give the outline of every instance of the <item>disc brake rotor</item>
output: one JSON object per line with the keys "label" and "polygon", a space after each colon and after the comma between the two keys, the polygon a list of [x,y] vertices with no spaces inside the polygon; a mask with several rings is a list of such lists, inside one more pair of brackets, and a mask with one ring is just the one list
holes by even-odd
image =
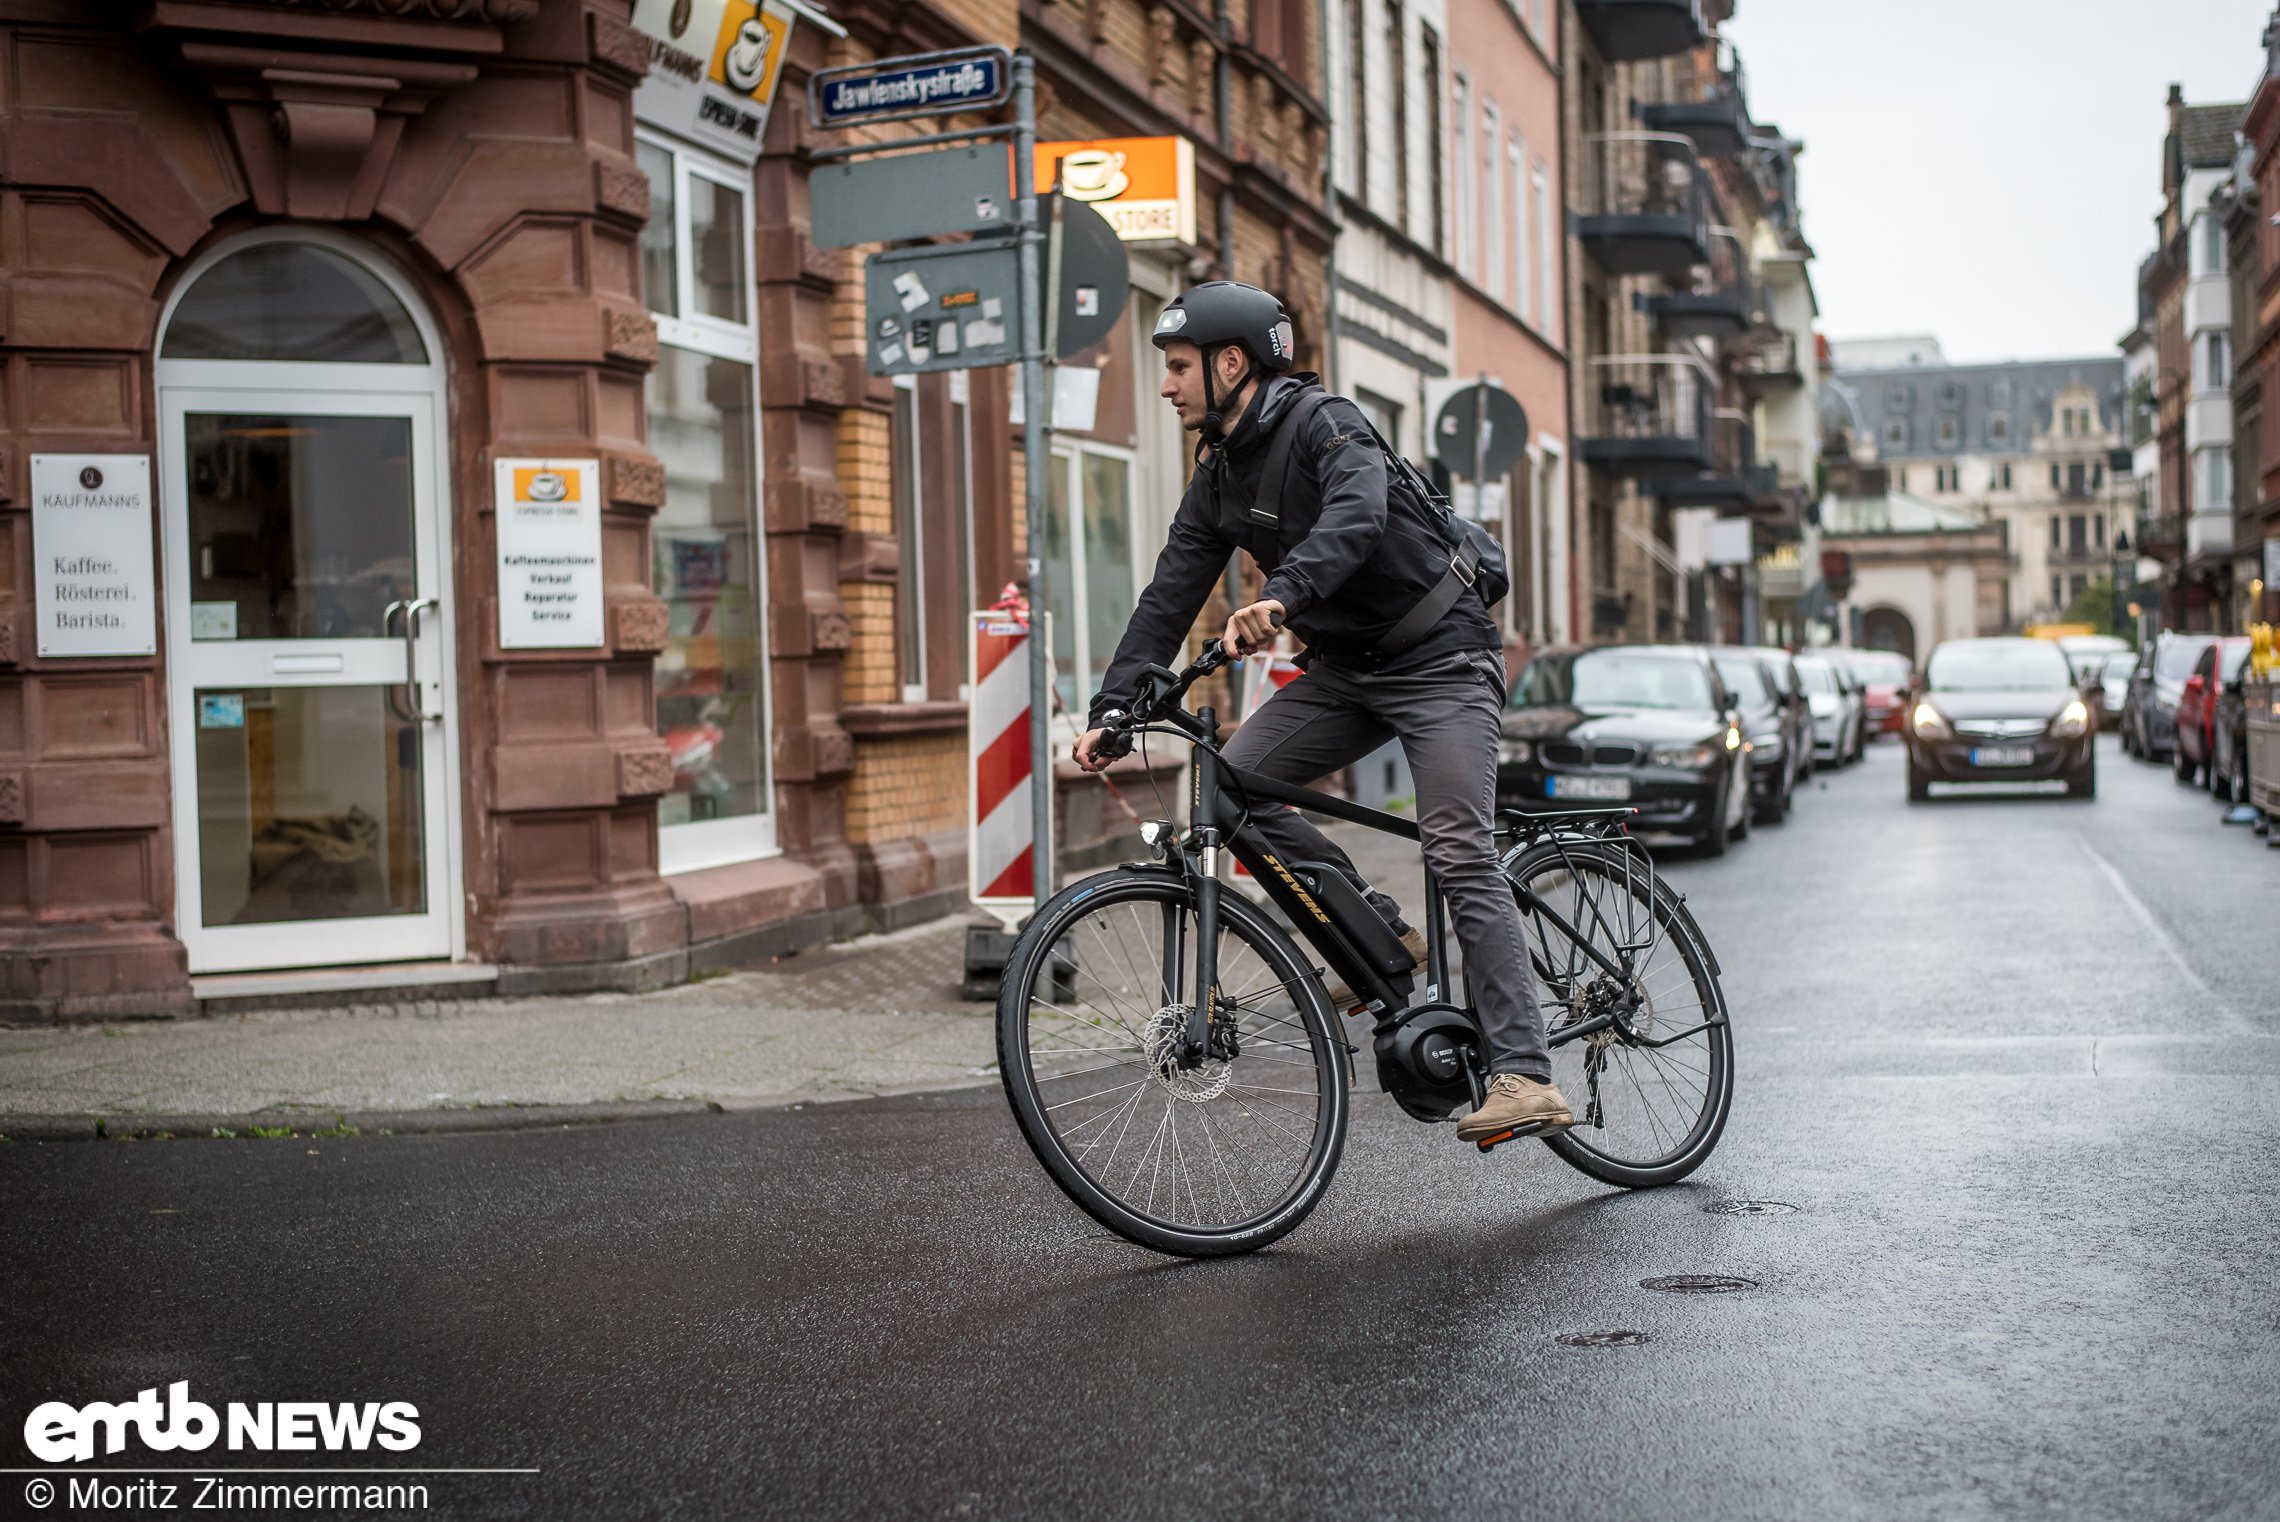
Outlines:
{"label": "disc brake rotor", "polygon": [[1179,1054],[1185,1039],[1191,1008],[1185,1005],[1165,1005],[1152,1015],[1141,1032],[1141,1050],[1153,1081],[1174,1100],[1196,1104],[1216,1098],[1226,1090],[1232,1075],[1231,1063],[1223,1059],[1208,1057],[1198,1066],[1186,1068],[1179,1065]]}

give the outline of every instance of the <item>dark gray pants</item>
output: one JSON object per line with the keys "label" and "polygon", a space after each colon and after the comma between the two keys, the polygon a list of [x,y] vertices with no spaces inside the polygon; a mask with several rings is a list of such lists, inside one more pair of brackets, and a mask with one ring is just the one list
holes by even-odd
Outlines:
{"label": "dark gray pants", "polygon": [[[1236,730],[1223,751],[1230,763],[1279,781],[1306,786],[1399,738],[1415,782],[1424,857],[1448,901],[1470,996],[1485,1033],[1489,1070],[1549,1079],[1550,1063],[1524,932],[1511,886],[1499,871],[1493,839],[1496,765],[1506,685],[1502,657],[1493,650],[1466,651],[1425,673],[1393,675],[1358,672],[1317,660],[1302,677],[1279,690]],[[1302,814],[1271,807],[1253,820],[1281,859],[1324,861],[1346,874],[1392,922],[1399,908],[1364,881],[1347,855]]]}

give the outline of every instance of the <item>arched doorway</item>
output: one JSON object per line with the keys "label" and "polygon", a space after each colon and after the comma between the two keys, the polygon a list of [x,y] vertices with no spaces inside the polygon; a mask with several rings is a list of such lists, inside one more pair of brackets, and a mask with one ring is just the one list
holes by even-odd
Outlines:
{"label": "arched doorway", "polygon": [[1912,622],[1904,613],[1889,607],[1879,607],[1868,610],[1862,617],[1861,642],[1865,648],[1893,652],[1905,656],[1913,667],[1916,662],[1916,637]]}
{"label": "arched doorway", "polygon": [[408,285],[343,238],[279,228],[224,245],[188,270],[162,320],[156,377],[167,600],[177,924],[194,972],[456,957],[460,945],[444,364],[438,336]]}

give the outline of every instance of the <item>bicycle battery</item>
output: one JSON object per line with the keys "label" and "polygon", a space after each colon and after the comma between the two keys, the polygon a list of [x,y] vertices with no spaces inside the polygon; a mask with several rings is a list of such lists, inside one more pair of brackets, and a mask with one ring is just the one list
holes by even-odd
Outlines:
{"label": "bicycle battery", "polygon": [[1324,862],[1304,861],[1293,864],[1293,874],[1307,893],[1320,903],[1344,941],[1379,975],[1390,978],[1410,973],[1416,962],[1387,923],[1340,870]]}

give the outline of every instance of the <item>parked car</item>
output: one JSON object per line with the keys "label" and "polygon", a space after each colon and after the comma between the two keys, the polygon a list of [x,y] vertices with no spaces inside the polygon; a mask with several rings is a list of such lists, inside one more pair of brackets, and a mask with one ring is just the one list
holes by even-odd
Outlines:
{"label": "parked car", "polygon": [[2050,641],[2018,637],[1952,639],[1933,649],[1904,732],[1910,802],[1927,800],[1931,782],[2014,782],[2063,780],[2071,797],[2095,796],[2095,733],[2091,712],[2064,654]]}
{"label": "parked car", "polygon": [[2213,740],[2208,776],[2210,792],[2230,805],[2250,803],[2247,776],[2247,702],[2244,684],[2248,675],[2246,660],[2235,662],[2220,692],[2214,711]]}
{"label": "parked car", "polygon": [[2215,748],[2215,711],[2224,683],[2237,680],[2251,644],[2245,635],[2213,639],[2201,649],[2183,685],[2175,707],[2172,758],[2173,772],[2180,782],[2193,783],[2208,770]]}
{"label": "parked car", "polygon": [[1800,781],[1813,771],[1815,763],[1813,723],[1806,690],[1795,666],[1795,657],[1786,648],[1771,646],[1753,646],[1748,648],[1761,657],[1773,680],[1776,691],[1784,697],[1784,710],[1787,721],[1786,738],[1795,753],[1795,775]]}
{"label": "parked car", "polygon": [[2123,705],[2120,728],[2123,750],[2144,760],[2170,760],[2173,752],[2175,708],[2185,682],[2202,650],[2215,640],[2215,635],[2163,631],[2140,650]]}
{"label": "parked car", "polygon": [[1844,765],[1860,758],[1865,746],[1865,707],[1861,687],[1843,662],[1813,653],[1795,657],[1794,665],[1804,686],[1813,727],[1813,742],[1816,761],[1824,759],[1831,765]]}
{"label": "parked car", "polygon": [[[2120,696],[2126,691],[2128,670],[2135,660],[2134,649],[2126,639],[2108,635],[2065,635],[2057,640],[2081,682],[2090,684],[2096,718],[2101,728],[2111,728],[2117,722],[2121,706]],[[2113,672],[2119,678],[2109,686],[2108,673]]]}
{"label": "parked car", "polygon": [[1913,677],[1913,668],[1908,658],[1895,652],[1847,649],[1837,653],[1862,684],[1867,732],[1871,735],[1901,732],[1906,708],[1906,696]]}
{"label": "parked car", "polygon": [[1749,760],[1749,776],[1755,822],[1768,824],[1783,821],[1791,810],[1801,769],[1801,752],[1809,752],[1810,740],[1801,746],[1796,742],[1790,695],[1781,684],[1782,676],[1762,652],[1748,647],[1714,646],[1707,650],[1727,691],[1733,695]]}
{"label": "parked car", "polygon": [[1499,754],[1497,789],[1499,807],[1543,810],[1578,803],[1625,803],[1638,811],[1637,828],[1688,835],[1712,855],[1723,854],[1731,840],[1746,836],[1750,825],[1747,756],[1733,701],[1704,652],[1684,645],[1546,649],[1533,657],[1513,684]]}

